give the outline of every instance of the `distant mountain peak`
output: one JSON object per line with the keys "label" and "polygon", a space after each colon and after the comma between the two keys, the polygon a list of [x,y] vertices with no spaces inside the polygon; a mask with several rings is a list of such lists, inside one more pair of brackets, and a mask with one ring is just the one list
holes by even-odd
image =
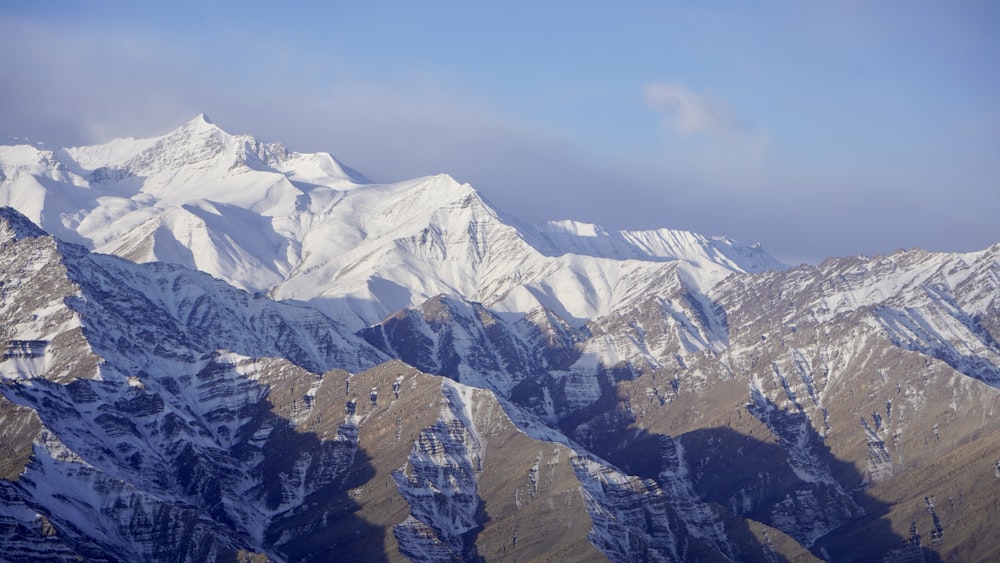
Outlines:
{"label": "distant mountain peak", "polygon": [[207,114],[200,113],[182,125],[169,132],[166,136],[172,136],[180,132],[214,132],[218,131],[228,134],[219,127]]}
{"label": "distant mountain peak", "polygon": [[17,210],[12,207],[0,207],[0,245],[12,240],[19,240],[27,238],[37,238],[49,235]]}

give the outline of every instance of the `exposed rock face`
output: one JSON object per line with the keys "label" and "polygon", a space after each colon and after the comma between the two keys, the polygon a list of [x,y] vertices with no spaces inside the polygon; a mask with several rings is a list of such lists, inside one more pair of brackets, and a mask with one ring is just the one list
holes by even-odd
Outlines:
{"label": "exposed rock face", "polygon": [[[615,522],[643,520],[612,509],[624,494],[608,495],[609,487],[632,491],[637,509],[652,510],[661,496],[672,500],[662,516],[644,518],[663,528],[643,528],[647,539],[629,547],[611,527],[594,542],[614,559],[653,558],[644,551],[661,540],[675,547],[696,540],[729,559],[765,558],[765,551],[746,551],[746,546],[796,545],[829,559],[943,554],[977,558],[995,554],[993,542],[971,548],[967,539],[985,534],[994,463],[989,453],[1000,438],[992,416],[997,396],[996,372],[1000,359],[996,336],[1000,245],[978,253],[954,255],[916,251],[871,259],[845,259],[779,273],[731,277],[700,296],[680,282],[672,284],[582,328],[559,331],[551,327],[528,336],[514,325],[484,314],[479,306],[440,299],[402,313],[364,332],[369,341],[389,353],[457,378],[481,377],[489,388],[569,438],[579,449],[595,453],[641,481],[615,480],[598,470],[576,472],[591,475],[588,500],[598,530],[600,513],[616,514]],[[495,354],[505,350],[536,350],[533,362],[498,362]],[[968,479],[943,479],[935,474],[956,460],[975,476]],[[563,365],[544,361],[547,342],[558,350],[576,350]],[[953,518],[941,516],[940,498],[949,498]],[[506,365],[523,366],[524,378],[503,370]],[[539,311],[534,318],[552,319],[554,313]],[[653,549],[676,559],[681,552]],[[963,519],[962,510],[982,518]],[[759,542],[747,541],[747,527]],[[751,522],[734,527],[733,518]]]}
{"label": "exposed rock face", "polygon": [[[884,258],[832,260],[817,268],[805,267],[780,273],[731,278],[709,293],[726,325],[726,347],[662,358],[633,379],[617,383],[614,399],[594,408],[589,419],[564,421],[562,429],[626,471],[656,479],[665,488],[676,474],[674,456],[661,449],[665,439],[683,445],[688,480],[700,499],[716,502],[729,512],[777,528],[820,557],[838,560],[871,557],[906,557],[908,553],[978,559],[996,556],[995,542],[970,546],[968,539],[982,534],[993,502],[990,457],[1000,438],[992,415],[998,394],[994,377],[998,362],[995,336],[980,319],[995,319],[998,295],[997,275],[999,246],[962,256],[915,251]],[[598,320],[595,325],[611,322],[622,328],[602,331],[634,341],[633,365],[648,365],[645,343],[630,326],[648,327],[649,318],[632,317]],[[952,517],[941,517],[941,498],[948,499]],[[944,477],[941,473],[964,472],[969,478]],[[969,520],[959,514],[980,515]]]}
{"label": "exposed rock face", "polygon": [[483,470],[483,447],[460,392],[456,386],[446,385],[444,396],[447,404],[436,422],[429,428],[423,430],[403,466],[392,475],[400,492],[410,507],[410,516],[402,523],[394,527],[394,533],[403,554],[415,560],[474,559],[478,557],[473,546],[464,537],[474,534],[479,525],[476,518],[480,505],[476,475]]}
{"label": "exposed rock face", "polygon": [[[382,358],[318,313],[259,300],[199,273],[159,265],[139,266],[62,244],[40,233],[9,228],[16,220],[8,221],[3,249],[4,303],[6,353],[2,361],[4,430],[12,454],[4,459],[8,481],[0,481],[12,509],[4,515],[26,540],[21,547],[29,554],[39,533],[66,552],[92,559],[209,559],[242,547],[263,551],[265,528],[302,498],[326,486],[350,465],[356,445],[355,430],[346,424],[326,445],[311,445],[278,460],[267,454],[307,411],[309,392],[322,380],[290,362],[317,368],[346,360],[357,367],[376,364]],[[224,342],[239,351],[288,357],[271,361],[220,351]],[[272,403],[276,391],[287,387],[291,405]],[[349,357],[341,356],[351,341],[358,344]],[[259,483],[265,475],[279,490]],[[24,521],[26,511],[39,516]]]}

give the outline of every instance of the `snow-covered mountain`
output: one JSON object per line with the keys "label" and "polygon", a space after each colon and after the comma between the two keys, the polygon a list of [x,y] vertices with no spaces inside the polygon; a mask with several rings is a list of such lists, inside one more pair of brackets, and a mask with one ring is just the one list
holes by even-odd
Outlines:
{"label": "snow-covered mountain", "polygon": [[49,151],[22,145],[0,149],[0,219],[0,552],[9,560],[383,560],[846,561],[991,560],[1000,557],[995,535],[1000,452],[1000,244],[966,255],[909,250],[888,256],[843,258],[788,270],[758,248],[672,230],[612,232],[570,220],[529,227],[494,210],[471,188],[442,175],[380,186],[323,154],[308,155],[222,131],[201,116],[163,137]]}
{"label": "snow-covered mountain", "polygon": [[609,311],[649,289],[676,268],[686,281],[704,290],[731,273],[781,268],[780,264],[757,247],[743,247],[728,239],[710,239],[684,231],[607,232],[598,226],[565,221],[530,228],[490,208],[473,188],[442,175],[388,184],[373,184],[324,153],[302,154],[246,136],[226,133],[202,115],[164,136],[148,139],[122,139],[98,146],[42,151],[28,146],[0,147],[0,205],[14,206],[48,232],[103,253],[116,254],[137,262],[164,261],[201,270],[243,289],[265,292],[276,299],[306,301],[354,329],[375,323],[403,307],[415,306],[441,293],[483,303],[499,311],[523,313],[544,306],[580,321]]}

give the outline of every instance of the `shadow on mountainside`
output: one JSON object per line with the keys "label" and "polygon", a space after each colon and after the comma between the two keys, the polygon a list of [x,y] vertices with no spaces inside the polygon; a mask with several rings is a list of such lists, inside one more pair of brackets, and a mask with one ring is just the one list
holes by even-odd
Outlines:
{"label": "shadow on mountainside", "polygon": [[[257,461],[250,473],[257,485],[248,491],[249,501],[259,503],[259,512],[274,513],[263,535],[266,548],[279,553],[291,561],[320,561],[345,560],[381,563],[390,560],[384,550],[385,530],[357,514],[362,507],[349,492],[367,483],[375,473],[369,454],[359,445],[358,427],[345,418],[344,406],[329,395],[309,397],[302,380],[313,382],[316,375],[278,364],[270,374],[265,367],[259,375],[266,397],[245,407],[256,411],[251,422],[233,433],[241,440],[230,450],[238,466]],[[311,409],[307,423],[296,424],[290,419],[300,417],[304,408]],[[259,446],[255,443],[262,432],[267,432],[266,441]]]}
{"label": "shadow on mountainside", "polygon": [[[248,379],[232,364],[214,361],[194,375],[142,374],[140,386],[124,381],[75,380],[64,385],[42,380],[6,388],[4,394],[36,411],[48,431],[83,460],[74,462],[74,457],[30,465],[23,482],[58,482],[68,490],[50,499],[27,492],[34,510],[48,519],[61,537],[85,551],[108,536],[125,539],[120,556],[126,559],[153,560],[203,559],[214,553],[225,559],[263,551],[297,561],[326,561],[344,558],[357,561],[388,561],[384,548],[384,530],[356,514],[361,507],[348,492],[374,475],[368,454],[358,446],[356,427],[343,424],[342,406],[323,405],[331,414],[325,435],[337,434],[335,439],[323,439],[319,433],[296,428],[287,415],[296,403],[285,400],[277,407],[272,398],[301,395],[315,376],[283,363],[276,365],[273,381],[262,383]],[[83,527],[65,509],[65,502],[80,503],[79,514],[95,514]],[[261,379],[271,377],[264,366]]]}
{"label": "shadow on mountainside", "polygon": [[[306,498],[301,507],[294,508],[277,519],[267,532],[268,539],[277,542],[282,542],[278,547],[279,551],[291,561],[336,561],[387,562],[389,558],[383,547],[386,534],[384,528],[374,525],[356,513],[362,508],[349,494],[351,490],[365,485],[374,474],[370,456],[360,447],[355,453],[354,461],[347,475],[313,493]],[[309,446],[322,450],[323,446],[307,437],[304,451],[309,451]]]}
{"label": "shadow on mountainside", "polygon": [[[365,483],[374,472],[369,455],[358,446],[357,428],[346,422],[341,399],[317,402],[318,369],[352,356],[362,365],[368,361],[368,346],[354,348],[337,324],[311,309],[289,307],[229,286],[205,274],[166,264],[134,264],[118,258],[92,254],[82,247],[49,240],[40,245],[27,242],[44,277],[25,277],[31,269],[1,272],[39,282],[24,284],[32,293],[9,295],[4,320],[11,328],[38,325],[39,297],[60,284],[61,313],[77,314],[81,327],[68,330],[52,321],[52,341],[40,341],[45,352],[26,351],[46,360],[31,370],[19,370],[0,391],[13,403],[38,414],[44,428],[17,436],[26,440],[9,451],[31,451],[31,457],[17,484],[19,497],[63,539],[88,557],[104,551],[107,558],[126,560],[204,560],[211,555],[245,552],[285,553],[290,560],[325,559],[350,551],[354,560],[384,561],[384,529],[363,520],[344,475]],[[22,217],[13,228],[28,237],[43,236]],[[30,254],[19,246],[17,257]]]}
{"label": "shadow on mountainside", "polygon": [[[635,429],[628,424],[619,424],[596,441],[594,451],[627,473],[655,480],[668,496],[687,485],[698,501],[714,507],[732,540],[750,547],[738,557],[743,560],[768,559],[779,554],[770,553],[772,537],[753,534],[750,523],[756,521],[780,530],[822,559],[836,561],[879,561],[884,560],[941,561],[937,553],[920,545],[920,537],[915,532],[907,539],[894,532],[886,517],[891,505],[862,492],[863,477],[851,463],[837,459],[809,424],[796,428],[807,428],[809,436],[803,438],[819,469],[825,468],[825,474],[807,476],[801,462],[795,460],[779,435],[779,445],[726,427],[698,429],[674,437]],[[799,420],[786,420],[797,425]],[[783,413],[793,417],[796,413]]]}

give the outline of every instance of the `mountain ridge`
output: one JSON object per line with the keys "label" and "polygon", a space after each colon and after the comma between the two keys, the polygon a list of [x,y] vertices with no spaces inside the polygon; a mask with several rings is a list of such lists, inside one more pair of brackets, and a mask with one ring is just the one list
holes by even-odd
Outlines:
{"label": "mountain ridge", "polygon": [[[0,147],[0,170],[7,179],[0,186],[0,203],[15,205],[53,234],[96,250],[140,261],[162,260],[200,269],[245,289],[268,292],[276,298],[308,301],[355,328],[373,324],[402,307],[413,306],[441,292],[489,302],[488,295],[505,293],[527,272],[564,272],[555,280],[538,279],[535,291],[520,295],[499,307],[517,313],[557,304],[580,319],[615,306],[615,295],[600,295],[596,306],[569,302],[552,289],[577,277],[570,254],[612,261],[634,260],[650,264],[680,261],[692,282],[707,287],[729,273],[784,267],[757,247],[743,247],[728,239],[709,239],[689,232],[668,230],[608,232],[595,225],[557,222],[530,228],[493,210],[474,189],[443,175],[378,185],[352,175],[326,153],[300,154],[246,135],[231,135],[199,116],[168,134],[150,139],[113,141],[104,145],[31,153],[25,148]],[[599,275],[616,284],[614,268],[602,266]],[[380,263],[405,263],[403,270],[385,271]],[[483,267],[454,266],[454,258]],[[335,289],[324,281],[332,277],[340,282]],[[59,205],[42,203],[57,198]]]}

